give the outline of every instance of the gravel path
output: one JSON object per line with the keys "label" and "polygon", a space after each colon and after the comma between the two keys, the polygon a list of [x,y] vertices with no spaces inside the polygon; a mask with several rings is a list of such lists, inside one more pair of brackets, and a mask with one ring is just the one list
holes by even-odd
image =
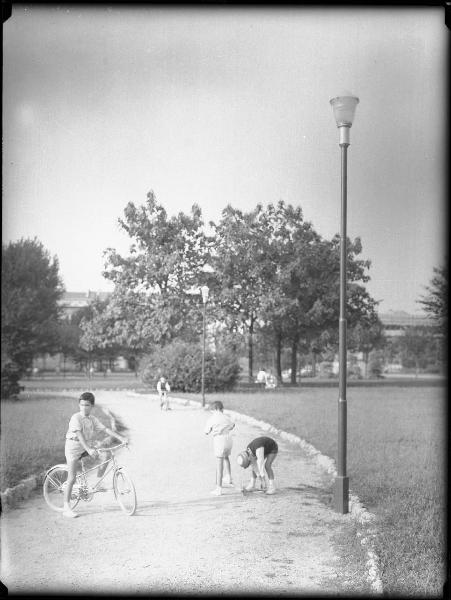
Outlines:
{"label": "gravel path", "polygon": [[278,438],[279,454],[274,464],[278,492],[273,497],[257,492],[242,495],[240,485],[249,475],[236,465],[236,456],[252,438],[265,433],[255,427],[241,422],[237,423],[232,454],[232,467],[236,489],[225,489],[221,498],[209,495],[215,484],[215,464],[211,439],[202,433],[208,414],[201,408],[172,403],[172,411],[161,412],[155,395],[129,395],[125,392],[97,391],[96,401],[119,415],[129,428],[132,450],[121,452],[120,462],[126,466],[135,483],[138,499],[136,516],[128,517],[116,505],[112,492],[96,495],[92,502],[78,504],[79,518],[70,520],[49,509],[39,493],[20,507],[2,514],[2,556],[1,579],[11,593],[111,594],[206,593],[332,594],[346,594],[346,584],[331,539],[350,526],[349,516],[337,515],[324,501],[324,473],[298,448]]}

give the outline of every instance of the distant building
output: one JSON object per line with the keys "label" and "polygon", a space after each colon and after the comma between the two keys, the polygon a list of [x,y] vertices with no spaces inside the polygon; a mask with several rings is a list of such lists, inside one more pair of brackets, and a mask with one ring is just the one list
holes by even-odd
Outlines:
{"label": "distant building", "polygon": [[432,328],[437,327],[437,325],[433,318],[426,316],[412,315],[404,311],[389,311],[386,313],[380,313],[378,316],[383,326],[386,337],[397,337],[405,335],[405,330],[411,327],[417,327]]}
{"label": "distant building", "polygon": [[68,319],[79,310],[86,307],[96,299],[104,300],[108,299],[112,292],[97,292],[89,290],[86,292],[65,292],[59,301],[59,305],[64,308],[64,314]]}

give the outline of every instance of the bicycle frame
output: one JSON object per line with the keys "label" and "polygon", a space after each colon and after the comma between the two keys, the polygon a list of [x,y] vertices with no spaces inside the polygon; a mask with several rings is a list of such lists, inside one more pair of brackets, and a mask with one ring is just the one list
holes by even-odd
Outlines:
{"label": "bicycle frame", "polygon": [[[97,488],[100,484],[110,473],[113,473],[119,468],[113,450],[114,450],[124,446],[122,444],[111,448],[104,448],[106,449],[99,448],[96,450],[100,453],[110,453],[110,457],[88,469],[84,469],[84,462],[81,458],[82,472],[76,475],[76,483],[78,483],[80,490],[80,498],[85,500],[83,492],[84,489],[86,494],[89,498],[89,494],[97,493],[98,492]],[[99,477],[95,485],[88,490],[87,474],[102,467],[104,465],[110,465],[105,471],[102,476]]]}
{"label": "bicycle frame", "polygon": [[[111,448],[98,448],[98,453],[107,454],[107,458],[86,469],[82,458],[81,463],[81,468],[76,475],[70,501],[71,508],[75,507],[81,499],[86,502],[91,502],[95,493],[108,490],[99,487],[106,477],[112,474],[112,488],[115,498],[122,510],[129,516],[135,514],[137,505],[136,492],[133,482],[123,467],[117,461],[114,452],[121,447],[128,447],[127,441]],[[67,478],[69,470],[67,464],[57,464],[50,468],[46,473],[43,483],[43,492],[45,500],[51,509],[58,511],[64,511]],[[95,482],[88,481],[88,474],[99,469],[104,473],[98,473]]]}
{"label": "bicycle frame", "polygon": [[160,405],[160,409],[165,408],[165,410],[168,410],[169,406],[169,398],[167,390],[162,390],[159,394]]}

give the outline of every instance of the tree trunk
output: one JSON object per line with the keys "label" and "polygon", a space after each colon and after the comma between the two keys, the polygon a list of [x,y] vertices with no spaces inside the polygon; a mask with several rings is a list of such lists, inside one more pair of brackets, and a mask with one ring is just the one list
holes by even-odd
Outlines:
{"label": "tree trunk", "polygon": [[314,352],[312,352],[312,377],[316,377],[316,353]]}
{"label": "tree trunk", "polygon": [[281,365],[282,343],[282,337],[281,333],[277,333],[276,344],[276,368],[277,378],[280,384],[281,382],[282,384],[282,372]]}
{"label": "tree trunk", "polygon": [[296,384],[297,364],[297,359],[298,341],[299,340],[296,339],[292,340],[291,353],[291,382],[293,385]]}
{"label": "tree trunk", "polygon": [[248,345],[248,372],[249,382],[253,382],[253,322],[252,318],[250,324],[249,328]]}

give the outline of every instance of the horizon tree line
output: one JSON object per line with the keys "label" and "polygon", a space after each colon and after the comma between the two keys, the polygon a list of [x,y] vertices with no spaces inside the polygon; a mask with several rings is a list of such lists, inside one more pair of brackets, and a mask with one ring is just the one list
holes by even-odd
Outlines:
{"label": "horizon tree line", "polygon": [[[108,360],[120,353],[137,365],[142,357],[177,340],[199,345],[202,331],[201,297],[194,292],[206,283],[210,290],[208,305],[209,336],[214,340],[233,345],[237,353],[246,347],[249,380],[254,376],[255,339],[262,341],[274,352],[277,378],[282,378],[282,356],[290,353],[291,383],[296,383],[299,355],[318,356],[335,348],[338,342],[339,274],[339,235],[325,240],[303,216],[302,209],[280,201],[276,204],[260,205],[246,213],[229,205],[223,209],[219,223],[210,222],[207,234],[200,207],[194,204],[189,214],[179,213],[171,218],[150,190],[143,206],[127,203],[118,225],[130,236],[129,254],[123,257],[112,247],[104,251],[104,277],[114,283],[114,290],[107,301],[97,301],[70,321],[64,320],[58,303],[64,293],[57,256],[52,257],[38,240],[22,240],[2,246],[2,395],[6,390],[3,381],[17,376],[16,385],[38,354],[58,352],[86,362],[93,353]],[[378,304],[366,290],[371,262],[359,258],[363,248],[359,237],[347,243],[347,312],[349,349],[363,352],[367,365],[371,351],[383,342],[382,329],[376,310]],[[447,331],[447,269],[437,268],[424,296],[418,301],[443,331]]]}

